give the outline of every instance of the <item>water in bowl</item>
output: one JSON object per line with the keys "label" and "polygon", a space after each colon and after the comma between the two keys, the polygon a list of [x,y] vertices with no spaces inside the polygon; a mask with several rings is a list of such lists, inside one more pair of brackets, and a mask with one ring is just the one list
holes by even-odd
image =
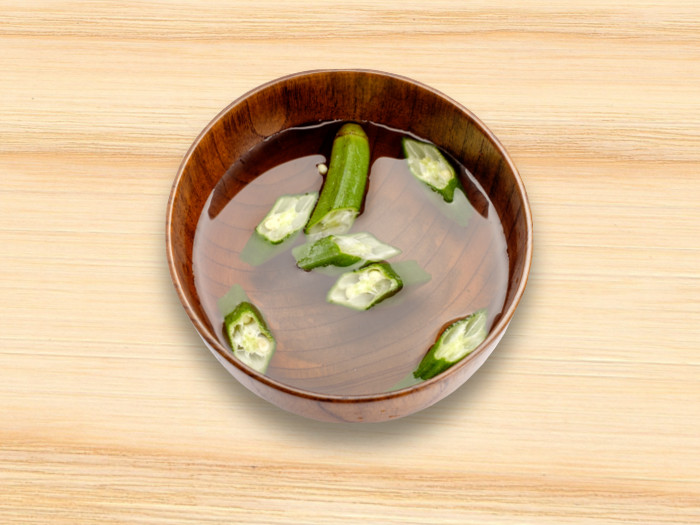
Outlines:
{"label": "water in bowl", "polygon": [[326,295],[338,276],[328,271],[304,272],[296,267],[291,248],[306,241],[303,233],[280,248],[261,253],[250,241],[255,228],[280,195],[320,191],[323,179],[316,166],[329,160],[333,137],[343,122],[334,121],[288,129],[268,138],[237,160],[227,171],[213,191],[199,219],[194,240],[193,263],[196,289],[211,325],[226,348],[220,299],[238,285],[262,312],[277,341],[277,350],[265,374],[287,385],[319,393],[345,395],[377,394],[389,390],[413,370],[447,324],[480,308],[488,308],[490,325],[502,312],[508,281],[508,257],[504,233],[497,212],[474,176],[448,155],[458,171],[466,196],[454,208],[446,207],[439,197],[411,175],[401,149],[401,140],[407,133],[371,123],[362,123],[370,142],[371,156],[369,180],[363,211],[353,225],[351,232],[367,231],[403,252],[388,262],[408,270],[408,282],[399,294],[367,311],[360,312],[326,302]]}

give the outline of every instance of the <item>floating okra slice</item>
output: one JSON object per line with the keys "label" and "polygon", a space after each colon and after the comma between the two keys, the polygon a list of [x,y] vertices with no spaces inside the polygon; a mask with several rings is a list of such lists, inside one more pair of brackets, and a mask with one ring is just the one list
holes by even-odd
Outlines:
{"label": "floating okra slice", "polygon": [[247,365],[261,373],[265,372],[276,348],[276,342],[261,313],[252,303],[246,301],[240,303],[234,310],[225,317],[224,322],[225,331],[234,356]]}
{"label": "floating okra slice", "polygon": [[453,201],[455,189],[460,186],[455,170],[445,158],[437,147],[431,144],[404,137],[401,141],[410,172],[419,180],[427,185],[434,191],[440,194],[447,203]]}
{"label": "floating okra slice", "polygon": [[314,268],[331,265],[341,267],[347,267],[362,261],[371,262],[383,260],[393,257],[401,253],[401,250],[380,241],[370,233],[364,232],[341,235],[332,235],[320,239],[316,241],[295,247],[292,252],[297,262],[298,267],[305,270],[310,270]]}
{"label": "floating okra slice", "polygon": [[349,230],[360,211],[364,198],[369,169],[370,155],[369,142],[366,134],[360,125],[353,123],[347,123],[342,126],[336,135],[332,146],[330,163],[318,201],[305,228],[306,234],[316,238],[334,234],[342,234]]}
{"label": "floating okra slice", "polygon": [[272,208],[259,224],[256,228],[256,232],[267,241],[273,244],[278,244],[298,232],[304,227],[308,220],[318,197],[318,193],[305,193],[307,194],[289,195],[284,195],[278,198]]}
{"label": "floating okra slice", "polygon": [[402,280],[387,262],[373,263],[356,270],[344,273],[338,279],[327,295],[327,300],[332,303],[358,310],[367,310],[375,305],[399,292],[403,286]]}
{"label": "floating okra slice", "polygon": [[436,342],[429,350],[413,373],[413,377],[427,380],[446,370],[468,355],[482,343],[488,334],[486,327],[487,313],[486,309],[481,309],[469,316],[453,323],[444,330]]}

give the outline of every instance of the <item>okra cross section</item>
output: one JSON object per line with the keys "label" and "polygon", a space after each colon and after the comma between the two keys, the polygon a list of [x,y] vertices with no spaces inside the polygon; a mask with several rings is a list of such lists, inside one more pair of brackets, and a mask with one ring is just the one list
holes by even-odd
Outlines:
{"label": "okra cross section", "polygon": [[234,310],[225,317],[224,322],[225,331],[234,356],[247,365],[261,373],[265,372],[276,348],[276,341],[268,328],[260,311],[251,303],[246,301],[240,303]]}
{"label": "okra cross section", "polygon": [[488,334],[486,326],[487,318],[487,312],[484,308],[467,317],[453,323],[444,330],[436,342],[429,350],[413,373],[414,377],[426,380],[431,378],[446,370],[468,355],[482,343]]}
{"label": "okra cross section", "polygon": [[455,189],[459,187],[459,182],[453,167],[445,158],[437,147],[431,144],[404,137],[402,141],[403,150],[408,164],[409,169],[416,178],[441,195],[446,202],[453,202]]}
{"label": "okra cross section", "polygon": [[329,166],[318,202],[306,226],[305,232],[316,239],[331,234],[339,234],[347,232],[351,227],[362,206],[364,198],[369,169],[370,155],[368,138],[361,126],[354,123],[347,123],[342,126],[334,138]]}
{"label": "okra cross section", "polygon": [[292,250],[298,267],[305,270],[310,270],[314,268],[331,265],[341,267],[345,267],[362,262],[372,262],[388,259],[401,253],[399,249],[381,242],[371,234],[366,232],[341,235],[331,235],[310,243],[298,246]]}
{"label": "okra cross section", "polygon": [[318,193],[305,193],[307,194],[289,195],[284,195],[278,198],[271,209],[258,225],[256,228],[256,232],[267,241],[272,244],[278,244],[290,237],[302,229],[307,222],[318,197]]}
{"label": "okra cross section", "polygon": [[338,279],[327,295],[327,300],[331,303],[348,307],[357,310],[367,310],[375,305],[399,292],[403,286],[402,280],[389,264],[385,262],[376,262],[356,270],[344,273]]}

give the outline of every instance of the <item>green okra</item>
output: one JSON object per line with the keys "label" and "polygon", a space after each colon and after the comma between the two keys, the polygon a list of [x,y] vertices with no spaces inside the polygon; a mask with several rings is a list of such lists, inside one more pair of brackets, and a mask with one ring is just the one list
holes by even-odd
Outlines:
{"label": "green okra", "polygon": [[310,270],[314,268],[331,265],[341,267],[346,267],[358,263],[384,260],[400,254],[401,250],[380,241],[370,233],[364,232],[341,235],[331,235],[309,243],[295,247],[292,252],[297,262],[298,267],[305,270]]}
{"label": "green okra", "polygon": [[283,195],[278,198],[271,209],[261,221],[256,228],[256,233],[271,244],[278,244],[290,237],[302,229],[307,222],[318,197],[318,193],[310,193],[294,195]]}
{"label": "green okra", "polygon": [[486,326],[487,318],[487,309],[480,309],[469,316],[453,323],[445,329],[421,361],[412,375],[416,378],[427,380],[443,372],[468,355],[482,343],[488,334]]}
{"label": "green okra", "polygon": [[306,225],[305,232],[312,237],[318,238],[332,234],[342,234],[349,230],[361,209],[368,177],[370,154],[368,138],[361,126],[354,123],[346,123],[340,129],[334,139],[328,171],[317,203]]}
{"label": "green okra", "polygon": [[252,303],[245,301],[237,305],[235,309],[224,318],[224,329],[234,356],[247,365],[261,373],[265,372],[276,349],[276,342],[261,313]]}
{"label": "green okra", "polygon": [[327,298],[328,302],[348,307],[357,310],[367,310],[375,305],[399,292],[403,288],[403,283],[400,277],[387,262],[378,262],[370,264],[359,269],[342,274],[328,293]]}
{"label": "green okra", "polygon": [[461,186],[454,169],[437,147],[431,144],[404,137],[402,141],[403,150],[408,164],[409,169],[416,178],[441,195],[444,200],[449,203],[453,201],[455,190]]}

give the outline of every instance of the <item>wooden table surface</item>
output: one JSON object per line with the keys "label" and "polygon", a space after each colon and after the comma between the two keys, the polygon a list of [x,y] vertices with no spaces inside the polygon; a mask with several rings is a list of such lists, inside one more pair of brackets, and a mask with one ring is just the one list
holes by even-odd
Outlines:
{"label": "wooden table surface", "polygon": [[[1,0],[0,5],[0,439],[0,523],[102,524],[106,523],[395,524],[539,524],[700,523],[700,3],[692,1],[481,2],[433,1],[278,2],[96,2]],[[165,207],[174,175],[191,141],[221,108],[256,85],[286,74],[310,69],[355,67],[392,71],[427,83],[469,107],[492,129],[513,156],[529,193],[534,218],[535,250],[529,285],[508,332],[488,363],[458,391],[424,412],[383,424],[323,424],[288,414],[254,396],[232,379],[204,347],[182,309],[169,279],[164,248]]]}

